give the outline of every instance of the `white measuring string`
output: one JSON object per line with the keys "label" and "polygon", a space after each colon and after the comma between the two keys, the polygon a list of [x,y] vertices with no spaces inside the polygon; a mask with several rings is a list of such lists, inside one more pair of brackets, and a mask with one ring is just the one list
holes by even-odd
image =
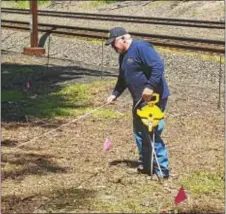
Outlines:
{"label": "white measuring string", "polygon": [[47,132],[43,134],[33,138],[33,139],[30,140],[15,147],[13,148],[18,148],[27,144],[33,141],[38,139],[39,138],[44,136],[50,133],[59,129],[72,123],[80,120],[86,117],[96,111],[104,107],[110,103],[106,103],[101,106],[97,108],[96,108],[89,112],[83,115],[78,117],[71,121],[58,127]]}

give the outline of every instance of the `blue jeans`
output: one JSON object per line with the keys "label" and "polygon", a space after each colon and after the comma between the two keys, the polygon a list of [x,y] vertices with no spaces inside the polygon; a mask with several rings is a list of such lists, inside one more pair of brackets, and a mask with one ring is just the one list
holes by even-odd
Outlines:
{"label": "blue jeans", "polygon": [[[144,167],[150,169],[150,159],[152,150],[150,140],[153,140],[153,133],[154,131],[155,137],[154,147],[156,154],[157,158],[163,174],[163,176],[167,176],[169,175],[168,162],[168,152],[163,140],[161,137],[161,134],[163,130],[165,122],[164,119],[160,120],[160,121],[157,127],[152,132],[148,132],[148,128],[142,122],[139,116],[136,113],[136,109],[133,114],[133,130],[135,138],[139,153],[142,156]],[[158,103],[158,105],[162,111],[164,111],[167,103],[167,98],[162,100]],[[154,158],[153,169],[155,171],[151,172],[154,173],[160,176],[160,173]]]}

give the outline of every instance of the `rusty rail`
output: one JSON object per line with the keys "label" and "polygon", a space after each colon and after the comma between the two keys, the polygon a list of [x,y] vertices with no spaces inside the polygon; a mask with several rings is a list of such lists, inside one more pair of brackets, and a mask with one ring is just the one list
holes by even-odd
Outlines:
{"label": "rusty rail", "polygon": [[[201,39],[197,38],[185,37],[169,36],[165,35],[151,34],[146,33],[130,32],[133,37],[137,39],[142,39],[150,42],[155,45],[174,48],[185,49],[215,53],[225,53],[225,42],[220,40]],[[47,24],[39,23],[38,28],[39,32],[47,32],[60,35],[75,36],[91,38],[100,39],[106,39],[109,31],[108,29],[102,29],[82,27],[68,26],[52,24]],[[29,22],[12,21],[8,20],[2,20],[1,25],[4,28],[9,28],[21,30],[29,30]]]}
{"label": "rusty rail", "polygon": [[[98,20],[107,21],[128,22],[138,23],[145,24],[169,25],[175,26],[194,27],[202,28],[206,28],[225,29],[225,22],[223,21],[198,20],[192,19],[183,19],[155,17],[139,16],[117,15],[108,14],[86,13],[73,12],[57,11],[43,10],[39,10],[38,13],[39,16],[49,16],[65,18],[80,19]],[[29,14],[29,10],[25,9],[7,8],[1,8],[1,12],[3,13],[28,14]]]}

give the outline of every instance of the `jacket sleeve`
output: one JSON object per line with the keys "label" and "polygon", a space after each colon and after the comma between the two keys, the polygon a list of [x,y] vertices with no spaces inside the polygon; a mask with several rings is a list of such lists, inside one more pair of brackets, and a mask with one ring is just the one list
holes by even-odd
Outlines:
{"label": "jacket sleeve", "polygon": [[121,73],[120,73],[118,77],[118,79],[114,89],[113,94],[114,95],[117,97],[119,97],[123,92],[126,88],[126,85],[123,77]]}
{"label": "jacket sleeve", "polygon": [[121,67],[122,62],[123,58],[122,54],[121,56],[120,54],[119,61],[119,73],[117,82],[114,89],[113,94],[114,95],[117,97],[119,97],[127,87],[124,79],[124,75],[122,74]]}
{"label": "jacket sleeve", "polygon": [[152,90],[157,87],[157,86],[160,82],[164,72],[164,64],[159,55],[152,46],[152,45],[147,43],[146,45],[142,45],[139,49],[140,57],[145,69],[149,75],[148,77],[148,81],[146,85],[146,87],[152,89]]}

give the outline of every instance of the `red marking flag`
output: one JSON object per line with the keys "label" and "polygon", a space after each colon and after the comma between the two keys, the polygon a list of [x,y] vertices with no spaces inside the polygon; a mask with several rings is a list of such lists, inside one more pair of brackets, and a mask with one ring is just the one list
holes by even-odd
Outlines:
{"label": "red marking flag", "polygon": [[177,195],[175,199],[175,204],[177,204],[185,200],[186,198],[187,200],[187,196],[182,186],[179,190]]}
{"label": "red marking flag", "polygon": [[104,143],[104,152],[108,151],[112,146],[112,144],[109,138],[107,137]]}

